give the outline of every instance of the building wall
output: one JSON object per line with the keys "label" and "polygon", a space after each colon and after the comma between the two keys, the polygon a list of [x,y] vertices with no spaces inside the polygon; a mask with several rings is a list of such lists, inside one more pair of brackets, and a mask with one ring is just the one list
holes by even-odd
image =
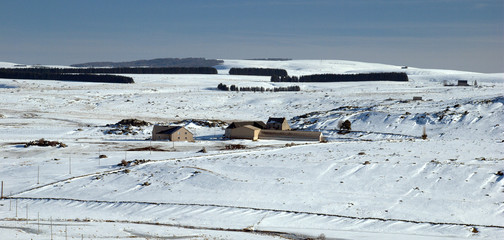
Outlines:
{"label": "building wall", "polygon": [[167,134],[160,134],[158,133],[169,129],[171,127],[167,126],[154,125],[152,133],[152,140],[156,141],[157,140],[169,140],[170,136]]}
{"label": "building wall", "polygon": [[243,126],[245,127],[241,127],[232,129],[226,129],[226,137],[230,138],[231,139],[243,139],[258,140],[261,129],[249,126]]}
{"label": "building wall", "polygon": [[283,122],[280,130],[291,130],[291,129],[287,121]]}
{"label": "building wall", "polygon": [[169,139],[172,141],[194,141],[193,136],[194,135],[187,130],[188,129],[182,128],[177,131],[171,134]]}
{"label": "building wall", "polygon": [[291,129],[287,121],[282,122],[284,123],[272,122],[267,123],[267,127],[268,129],[279,130],[291,130]]}
{"label": "building wall", "polygon": [[175,132],[171,134],[161,134],[160,132],[166,131],[167,130],[171,128],[170,126],[164,126],[156,125],[153,127],[152,136],[152,140],[156,141],[159,140],[181,141],[194,141],[194,139],[193,134],[186,129],[182,128]]}

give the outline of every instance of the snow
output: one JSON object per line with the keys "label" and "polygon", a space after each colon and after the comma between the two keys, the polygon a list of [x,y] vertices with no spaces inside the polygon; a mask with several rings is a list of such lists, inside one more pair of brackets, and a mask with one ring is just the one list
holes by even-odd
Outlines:
{"label": "snow", "polygon": [[[486,74],[446,70],[409,68],[382,64],[332,60],[299,60],[283,61],[225,60],[217,75],[126,75],[134,78],[135,84],[116,84],[0,79],[0,180],[4,182],[4,199],[0,201],[0,235],[10,239],[51,238],[51,233],[58,238],[110,239],[145,238],[229,239],[304,239],[308,238],[353,239],[499,239],[504,232],[504,202],[502,178],[496,172],[503,171],[504,73]],[[238,120],[266,120],[270,117],[287,117],[294,128],[323,132],[328,143],[273,141],[223,140],[224,127],[205,127],[188,121],[183,124],[195,134],[196,142],[148,141],[153,126],[133,128],[137,135],[112,135],[103,133],[121,119],[135,118],[161,124],[189,119],[233,121]],[[410,82],[270,83],[268,77],[227,75],[230,67],[261,67],[286,69],[290,75],[392,71],[405,71],[410,78]],[[215,89],[220,82],[229,85],[270,87],[300,85],[302,92],[255,93],[251,92],[225,92]],[[67,143],[67,148],[23,146],[27,142],[42,138]],[[442,82],[459,80],[477,81],[478,87],[445,87]],[[350,119],[353,132],[338,135],[338,122]],[[147,160],[139,165],[117,166],[123,160],[130,161]],[[247,149],[225,150],[228,144],[243,144]],[[0,62],[0,67],[12,67],[17,64]],[[423,101],[412,101],[413,96],[423,96]],[[427,139],[420,139],[425,126]],[[147,151],[131,151],[141,147]],[[204,147],[208,153],[198,152]]]}

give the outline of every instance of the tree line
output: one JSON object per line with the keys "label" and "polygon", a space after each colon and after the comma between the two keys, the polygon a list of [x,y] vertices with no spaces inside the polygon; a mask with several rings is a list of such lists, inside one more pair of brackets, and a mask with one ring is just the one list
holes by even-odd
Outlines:
{"label": "tree line", "polygon": [[236,87],[235,85],[231,85],[229,88],[227,85],[220,83],[217,87],[217,89],[225,91],[243,91],[262,92],[272,92],[291,91],[299,91],[301,90],[299,86],[278,87],[273,88],[255,87]]}
{"label": "tree line", "polygon": [[210,67],[159,67],[155,68],[147,67],[119,67],[115,68],[7,68],[1,69],[5,72],[37,73],[44,74],[217,74],[217,69]]}
{"label": "tree line", "polygon": [[213,59],[197,58],[156,58],[158,59],[142,60],[131,61],[121,62],[92,62],[76,64],[70,66],[77,67],[210,67],[223,64],[225,62],[222,60]]}
{"label": "tree line", "polygon": [[244,75],[265,76],[286,76],[288,75],[286,70],[284,69],[263,68],[231,68],[229,72],[230,75]]}
{"label": "tree line", "polygon": [[347,74],[323,74],[307,75],[299,77],[293,76],[271,76],[270,82],[340,82],[363,81],[409,81],[407,74],[403,72],[382,72],[378,73],[369,73]]}
{"label": "tree line", "polygon": [[83,74],[72,74],[50,73],[27,72],[19,71],[18,72],[4,69],[0,69],[0,78],[19,79],[47,80],[71,81],[86,82],[91,82],[114,83],[134,83],[133,78],[124,76],[110,75],[105,75]]}

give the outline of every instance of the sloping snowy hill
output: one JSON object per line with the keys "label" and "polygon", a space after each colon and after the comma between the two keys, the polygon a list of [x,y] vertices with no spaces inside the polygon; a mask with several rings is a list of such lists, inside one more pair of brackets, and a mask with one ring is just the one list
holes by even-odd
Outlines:
{"label": "sloping snowy hill", "polygon": [[[337,60],[299,60],[283,61],[225,60],[217,75],[126,75],[134,78],[136,84],[120,85],[111,84],[0,79],[0,180],[4,182],[4,199],[0,201],[0,235],[10,239],[51,238],[51,232],[56,238],[113,239],[145,238],[216,239],[342,239],[499,239],[504,233],[503,155],[504,120],[504,74],[485,74],[445,70],[434,70]],[[329,142],[323,143],[264,140],[254,141],[221,139],[226,125],[211,127],[187,119],[231,121],[238,120],[266,120],[271,116],[288,118],[293,128],[323,132]],[[405,71],[410,78],[409,82],[281,83],[271,83],[268,77],[227,75],[231,67],[285,68],[290,75],[392,71]],[[162,124],[180,122],[195,134],[196,142],[149,141],[152,126],[127,128],[130,134],[114,134],[114,123],[126,118],[135,118]],[[301,92],[228,92],[215,89],[220,82],[228,85],[273,87],[299,85]],[[42,138],[64,142],[69,147],[24,147],[24,143]],[[459,79],[478,82],[478,86],[460,87],[443,86],[444,80],[455,81]],[[338,123],[345,120],[351,121],[352,131],[344,133],[338,131]],[[229,150],[229,146],[238,144],[245,149]],[[19,64],[0,63],[0,66],[11,67]],[[425,126],[427,139],[420,139]],[[413,101],[414,96],[420,96],[423,100]]]}

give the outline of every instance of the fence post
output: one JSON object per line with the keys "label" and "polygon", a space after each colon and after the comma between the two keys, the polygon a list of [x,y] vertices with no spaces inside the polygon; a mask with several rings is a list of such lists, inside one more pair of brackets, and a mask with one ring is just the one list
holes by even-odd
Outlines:
{"label": "fence post", "polygon": [[3,189],[4,183],[5,182],[1,181],[1,189],[0,200],[4,198],[3,195]]}

